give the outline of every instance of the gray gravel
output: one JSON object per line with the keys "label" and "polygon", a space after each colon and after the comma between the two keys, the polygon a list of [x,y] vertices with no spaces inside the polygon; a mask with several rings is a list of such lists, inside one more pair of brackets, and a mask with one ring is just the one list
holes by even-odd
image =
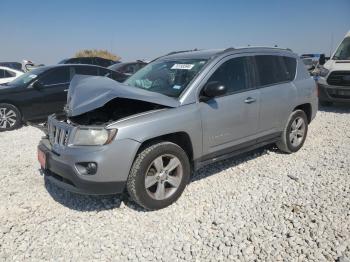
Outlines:
{"label": "gray gravel", "polygon": [[295,154],[287,155],[279,153],[275,148],[271,147],[212,165],[200,170],[177,203],[160,211],[146,212],[137,207],[124,196],[93,197],[76,195],[59,189],[42,178],[36,158],[36,146],[42,134],[35,128],[27,127],[11,132],[0,133],[1,156],[0,179],[0,261],[52,260],[56,261],[79,260],[104,260],[123,261],[127,260],[160,261],[196,260],[201,261],[263,260],[274,261],[350,261],[350,107],[338,107],[320,111],[310,127],[307,140],[302,150]]}

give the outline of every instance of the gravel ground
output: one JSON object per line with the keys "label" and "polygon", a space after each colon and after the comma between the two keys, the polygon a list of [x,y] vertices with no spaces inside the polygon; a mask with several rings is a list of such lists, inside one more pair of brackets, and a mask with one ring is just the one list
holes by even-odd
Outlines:
{"label": "gravel ground", "polygon": [[163,210],[148,213],[137,207],[124,196],[93,197],[76,195],[62,190],[44,180],[40,174],[36,156],[36,146],[42,134],[39,130],[28,126],[12,132],[0,133],[1,156],[0,177],[0,261],[52,260],[56,261],[79,260],[109,260],[120,261],[131,260],[168,261],[187,260],[208,261],[257,260],[280,261],[350,261],[350,107],[335,107],[319,111],[317,117],[311,124],[307,140],[302,150],[295,154],[285,155],[270,147],[206,167],[198,171],[178,202]]}

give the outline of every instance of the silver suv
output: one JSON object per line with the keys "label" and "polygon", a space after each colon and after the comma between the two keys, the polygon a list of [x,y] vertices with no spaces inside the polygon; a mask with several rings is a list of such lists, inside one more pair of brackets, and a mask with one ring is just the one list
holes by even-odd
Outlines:
{"label": "silver suv", "polygon": [[65,116],[53,115],[49,117],[47,137],[42,139],[38,147],[38,158],[47,179],[61,187],[74,192],[86,194],[109,194],[120,193],[126,190],[134,201],[145,208],[151,210],[163,208],[171,204],[179,198],[194,171],[206,165],[267,144],[275,143],[281,151],[288,153],[296,152],[303,146],[308,130],[308,125],[316,115],[318,104],[316,85],[308,73],[299,57],[287,49],[250,47],[237,49],[194,51],[178,52],[156,59],[121,84],[106,77],[92,77],[76,76],[70,86]]}

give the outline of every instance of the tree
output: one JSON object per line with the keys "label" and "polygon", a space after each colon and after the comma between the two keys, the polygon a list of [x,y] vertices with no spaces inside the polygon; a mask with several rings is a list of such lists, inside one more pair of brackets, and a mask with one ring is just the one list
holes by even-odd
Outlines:
{"label": "tree", "polygon": [[75,54],[75,57],[99,57],[116,61],[120,60],[121,58],[120,56],[113,54],[106,50],[102,50],[92,49],[90,50],[86,49],[80,51]]}

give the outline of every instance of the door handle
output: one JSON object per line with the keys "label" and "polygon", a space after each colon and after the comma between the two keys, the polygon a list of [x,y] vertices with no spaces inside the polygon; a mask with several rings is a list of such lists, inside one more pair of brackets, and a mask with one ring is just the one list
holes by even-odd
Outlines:
{"label": "door handle", "polygon": [[64,92],[68,92],[68,89],[64,89]]}
{"label": "door handle", "polygon": [[247,97],[244,102],[248,104],[250,104],[257,101],[256,100],[256,99],[251,97]]}

